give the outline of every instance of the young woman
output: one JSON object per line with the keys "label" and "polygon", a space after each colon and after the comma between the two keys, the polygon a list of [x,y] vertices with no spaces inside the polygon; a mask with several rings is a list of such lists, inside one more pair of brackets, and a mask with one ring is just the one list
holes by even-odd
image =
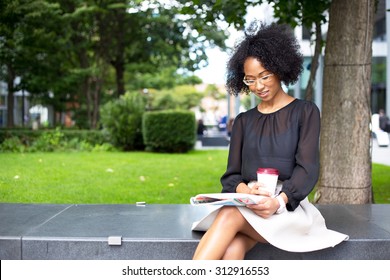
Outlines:
{"label": "young woman", "polygon": [[[234,192],[267,196],[257,204],[245,207],[223,207],[216,210],[218,212],[213,222],[201,240],[194,254],[194,259],[243,259],[247,251],[254,247],[257,242],[268,243],[288,251],[311,251],[333,246],[348,238],[348,236],[327,229],[320,213],[306,198],[315,186],[319,176],[319,149],[320,115],[318,108],[314,103],[297,99],[288,95],[282,88],[281,83],[290,84],[297,81],[302,70],[303,59],[296,39],[285,26],[273,24],[268,26],[261,24],[256,32],[245,34],[245,38],[236,48],[228,63],[227,89],[230,94],[236,95],[242,92],[255,94],[262,100],[256,107],[238,115],[234,121],[231,137],[227,169],[221,178],[222,192]],[[276,197],[261,187],[261,182],[256,182],[256,170],[260,168],[278,168],[281,189]]]}

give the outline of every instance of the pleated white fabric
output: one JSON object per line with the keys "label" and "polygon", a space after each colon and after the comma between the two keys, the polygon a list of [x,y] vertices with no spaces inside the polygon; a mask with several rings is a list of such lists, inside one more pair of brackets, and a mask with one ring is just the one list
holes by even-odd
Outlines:
{"label": "pleated white fabric", "polygon": [[[285,211],[280,214],[276,214],[266,219],[260,217],[251,210],[245,207],[237,207],[248,222],[256,231],[272,245],[283,250],[293,252],[307,252],[314,251],[336,246],[338,244],[349,239],[349,236],[344,234],[327,228],[323,217],[317,208],[309,202],[306,197],[294,211]],[[205,231],[210,227],[216,216],[222,206],[215,208],[199,221],[193,223],[192,230],[197,231]]]}

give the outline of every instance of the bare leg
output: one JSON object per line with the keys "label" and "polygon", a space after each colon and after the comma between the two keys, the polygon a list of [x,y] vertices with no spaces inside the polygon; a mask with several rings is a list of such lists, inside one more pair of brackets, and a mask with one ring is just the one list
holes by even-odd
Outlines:
{"label": "bare leg", "polygon": [[225,252],[222,258],[224,260],[243,260],[245,256],[246,252],[247,252],[256,245],[257,241],[246,235],[239,233],[237,233],[237,234]]}
{"label": "bare leg", "polygon": [[241,244],[239,247],[249,248],[248,250],[254,246],[253,242],[249,239],[259,242],[266,242],[249,224],[236,207],[222,207],[220,210],[214,222],[208,231],[203,236],[195,252],[193,259],[221,259],[225,254],[227,250],[239,232],[249,237],[250,239],[240,237],[240,238],[235,241],[233,245],[237,246]]}

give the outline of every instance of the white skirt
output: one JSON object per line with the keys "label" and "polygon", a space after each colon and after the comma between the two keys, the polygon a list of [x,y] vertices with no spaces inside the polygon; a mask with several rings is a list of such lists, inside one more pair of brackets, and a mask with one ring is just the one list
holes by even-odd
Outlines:
{"label": "white skirt", "polygon": [[[285,211],[280,214],[276,214],[266,219],[262,218],[246,207],[237,207],[243,216],[254,229],[266,240],[272,245],[283,250],[293,252],[307,252],[314,251],[336,246],[338,244],[349,239],[349,236],[329,229],[326,226],[324,218],[316,207],[309,202],[306,197],[294,211]],[[207,231],[213,222],[219,210],[222,206],[215,208],[199,221],[193,223],[192,230],[197,231]],[[235,206],[226,206],[230,208]]]}

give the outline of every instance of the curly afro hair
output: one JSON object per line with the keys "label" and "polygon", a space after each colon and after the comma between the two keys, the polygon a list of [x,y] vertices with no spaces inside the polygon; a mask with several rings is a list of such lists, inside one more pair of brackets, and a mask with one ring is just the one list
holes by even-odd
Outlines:
{"label": "curly afro hair", "polygon": [[266,25],[262,23],[253,22],[246,31],[243,39],[235,48],[227,64],[227,77],[226,86],[229,93],[236,96],[241,92],[249,94],[251,90],[243,83],[244,73],[244,62],[249,57],[253,57],[260,61],[265,69],[275,74],[283,83],[287,85],[295,83],[303,69],[303,57],[300,51],[300,47],[297,40],[289,28],[285,25],[272,24]]}

